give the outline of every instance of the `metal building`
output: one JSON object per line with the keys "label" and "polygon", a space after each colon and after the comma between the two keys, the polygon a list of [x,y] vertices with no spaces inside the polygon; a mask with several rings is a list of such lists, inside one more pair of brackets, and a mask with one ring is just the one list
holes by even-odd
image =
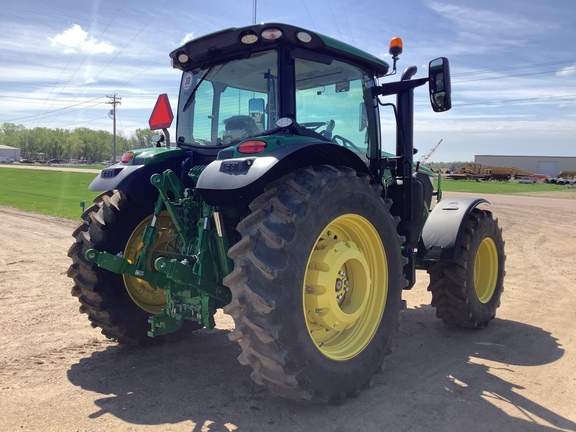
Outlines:
{"label": "metal building", "polygon": [[20,149],[18,148],[8,146],[4,145],[0,145],[0,162],[9,162],[20,161]]}
{"label": "metal building", "polygon": [[536,174],[544,174],[553,177],[557,176],[561,171],[576,171],[576,157],[535,156],[492,155],[475,155],[475,162],[487,166],[514,167]]}

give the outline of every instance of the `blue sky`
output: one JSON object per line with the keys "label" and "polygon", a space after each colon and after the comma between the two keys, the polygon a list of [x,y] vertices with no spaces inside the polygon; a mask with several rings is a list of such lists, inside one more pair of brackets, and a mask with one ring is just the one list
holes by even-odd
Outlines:
{"label": "blue sky", "polygon": [[[446,113],[433,113],[422,88],[416,93],[415,140],[422,156],[441,139],[444,140],[429,161],[471,160],[478,154],[576,156],[576,2],[572,0],[518,0],[496,1],[453,0],[353,1],[257,0],[257,22],[284,22],[332,36],[388,60],[388,44],[391,37],[400,36],[405,43],[399,66],[401,70],[413,64],[419,67],[418,77],[427,75],[427,62],[438,55],[450,58],[453,84],[453,109]],[[168,53],[188,39],[229,27],[248,25],[252,22],[253,0],[184,1],[180,0],[52,0],[48,2],[21,0],[5,4],[0,18],[2,57],[0,72],[0,123],[7,122],[33,127],[112,129],[107,95],[117,94],[122,99],[118,109],[118,130],[128,137],[135,129],[148,127],[148,118],[158,94],[168,93],[175,107],[180,73],[171,68]],[[391,131],[391,122],[383,119],[383,126]],[[383,137],[391,139],[393,133],[387,132]]]}

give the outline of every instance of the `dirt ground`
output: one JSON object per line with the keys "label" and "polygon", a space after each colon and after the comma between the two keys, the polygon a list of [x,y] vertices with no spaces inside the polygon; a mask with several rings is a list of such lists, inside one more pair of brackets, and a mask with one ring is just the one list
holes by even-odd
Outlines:
{"label": "dirt ground", "polygon": [[65,275],[70,262],[66,253],[73,240],[71,234],[76,222],[0,208],[0,431],[19,431],[285,431],[523,431],[576,430],[576,199],[562,199],[510,196],[486,196],[504,229],[507,257],[505,289],[497,318],[486,328],[477,332],[449,328],[439,321],[430,305],[426,273],[419,272],[419,281],[412,291],[404,293],[408,308],[401,313],[401,326],[392,356],[387,357],[384,373],[377,376],[373,387],[341,406],[312,406],[294,403],[271,396],[251,383],[248,370],[236,361],[240,348],[226,338],[233,324],[227,316],[218,317],[218,329],[196,333],[187,339],[147,349],[126,349],[103,337],[78,310],[78,301],[69,294],[73,282]]}

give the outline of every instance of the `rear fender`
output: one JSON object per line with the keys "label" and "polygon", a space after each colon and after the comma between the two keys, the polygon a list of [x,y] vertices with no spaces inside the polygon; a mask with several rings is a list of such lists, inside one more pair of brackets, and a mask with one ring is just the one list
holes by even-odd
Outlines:
{"label": "rear fender", "polygon": [[197,188],[203,199],[210,205],[237,205],[242,203],[247,204],[264,191],[265,187],[277,179],[300,168],[325,164],[339,167],[346,166],[361,172],[369,173],[368,167],[360,157],[352,151],[337,144],[325,143],[302,143],[284,146],[260,156],[217,160],[208,165],[199,178]]}
{"label": "rear fender", "polygon": [[151,184],[150,179],[153,174],[157,173],[161,173],[168,169],[173,170],[184,182],[183,169],[183,157],[169,159],[158,163],[146,165],[124,165],[119,163],[102,170],[98,177],[93,180],[88,189],[92,191],[122,190],[139,204],[144,205],[154,203],[158,195],[158,190]]}
{"label": "rear fender", "polygon": [[431,212],[425,223],[422,234],[422,241],[424,248],[424,253],[423,260],[426,262],[455,262],[458,258],[465,225],[472,211],[479,205],[483,203],[489,203],[487,200],[479,198],[451,198],[440,201]]}

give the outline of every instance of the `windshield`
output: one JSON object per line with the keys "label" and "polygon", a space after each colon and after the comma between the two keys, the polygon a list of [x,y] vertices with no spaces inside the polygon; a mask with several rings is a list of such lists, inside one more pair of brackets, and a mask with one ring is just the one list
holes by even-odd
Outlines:
{"label": "windshield", "polygon": [[274,128],[277,117],[277,90],[278,80],[276,51],[269,51],[253,55],[249,58],[231,61],[218,66],[190,71],[183,74],[180,92],[177,132],[177,140],[179,144],[186,144],[208,146],[226,146]]}
{"label": "windshield", "polygon": [[335,59],[328,64],[302,59],[297,59],[295,64],[296,72],[296,104],[297,120],[300,125],[316,131],[329,140],[354,150],[361,156],[365,154],[368,143],[366,105],[364,99],[364,91],[370,85],[371,80],[365,72],[354,66]]}

